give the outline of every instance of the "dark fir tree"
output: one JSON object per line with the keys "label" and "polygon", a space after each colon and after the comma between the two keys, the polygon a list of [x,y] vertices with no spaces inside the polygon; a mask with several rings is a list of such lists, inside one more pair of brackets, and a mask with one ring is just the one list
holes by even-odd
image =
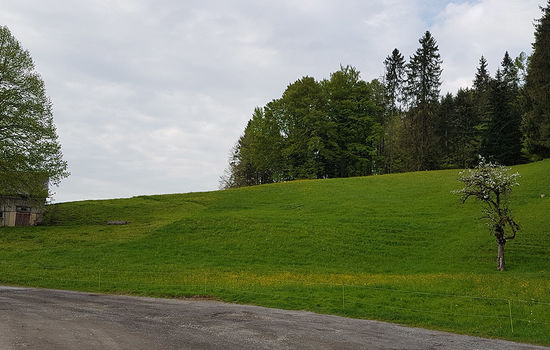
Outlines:
{"label": "dark fir tree", "polygon": [[475,107],[472,90],[466,89],[460,89],[454,97],[449,92],[441,101],[439,111],[438,126],[438,132],[442,161],[441,166],[445,168],[465,168],[475,164],[479,153],[479,146],[480,142],[478,128],[479,121]]}
{"label": "dark fir tree", "polygon": [[490,95],[491,91],[491,83],[492,79],[488,70],[488,65],[486,60],[483,55],[480,59],[479,63],[473,84],[473,100],[475,107],[475,112],[479,121],[479,125],[477,127],[478,136],[481,144],[487,144],[487,131],[491,115]]}
{"label": "dark fir tree", "polygon": [[529,61],[525,87],[527,110],[523,117],[523,130],[525,134],[525,143],[527,151],[536,158],[541,158],[550,157],[550,0],[545,7],[541,9],[543,13],[542,17],[536,22],[535,29],[535,41],[532,46],[534,51]]}
{"label": "dark fir tree", "polygon": [[481,92],[485,92],[489,90],[490,86],[491,78],[488,69],[488,65],[486,59],[482,56],[481,56],[475,77],[474,82],[474,90]]}
{"label": "dark fir tree", "polygon": [[386,90],[387,105],[390,114],[392,115],[396,114],[403,99],[403,85],[405,81],[405,62],[404,57],[396,47],[390,56],[387,57],[384,62],[385,69],[384,82]]}
{"label": "dark fir tree", "polygon": [[486,156],[502,164],[508,165],[520,163],[522,160],[522,155],[521,112],[519,104],[519,96],[517,70],[507,51],[501,63],[501,69],[498,70],[495,78],[491,85],[491,88],[489,101],[491,109],[491,115],[486,133],[485,142],[482,149],[482,153]]}
{"label": "dark fir tree", "polygon": [[379,155],[383,158],[382,173],[388,173],[392,172],[396,156],[395,137],[396,139],[396,123],[398,123],[400,108],[404,101],[403,90],[406,74],[404,57],[396,47],[389,56],[384,60],[385,72],[384,77],[386,113],[382,122],[383,132],[379,147]]}
{"label": "dark fir tree", "polygon": [[440,77],[442,72],[439,50],[435,40],[429,31],[426,31],[423,37],[419,40],[420,46],[410,60],[407,66],[407,81],[405,90],[409,103],[414,107],[421,105],[425,105],[438,102],[441,83]]}
{"label": "dark fir tree", "polygon": [[519,86],[519,81],[518,68],[514,60],[513,61],[509,54],[507,50],[501,63],[502,71],[502,78],[505,84],[512,90],[516,92]]}
{"label": "dark fir tree", "polygon": [[464,168],[474,166],[478,160],[481,140],[479,130],[480,120],[476,110],[473,91],[468,89],[459,89],[454,100],[454,106],[452,122],[452,128],[453,132],[451,140],[451,156],[453,167]]}
{"label": "dark fir tree", "polygon": [[410,60],[407,66],[407,82],[405,88],[407,99],[410,107],[406,117],[406,126],[411,156],[410,170],[425,170],[439,168],[438,151],[438,142],[435,130],[441,81],[440,77],[442,71],[439,50],[435,40],[428,30],[419,41],[420,46]]}
{"label": "dark fir tree", "polygon": [[454,162],[452,158],[452,139],[455,132],[454,126],[455,108],[454,98],[451,93],[447,93],[441,100],[438,112],[437,125],[437,133],[439,137],[439,148],[442,154],[441,161],[441,166],[444,168],[454,168]]}

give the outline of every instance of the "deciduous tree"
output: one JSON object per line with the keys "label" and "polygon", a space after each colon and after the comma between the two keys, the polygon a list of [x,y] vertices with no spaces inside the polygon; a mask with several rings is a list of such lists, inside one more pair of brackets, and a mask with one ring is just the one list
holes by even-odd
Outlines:
{"label": "deciduous tree", "polygon": [[35,66],[29,52],[21,47],[20,43],[16,40],[7,27],[0,25],[0,184],[0,193],[46,197],[50,194],[48,188],[43,184],[57,185],[64,178],[68,176],[67,164],[62,158],[61,147],[57,139],[56,129],[53,122],[52,105],[46,93],[44,84],[39,74],[35,70]]}
{"label": "deciduous tree", "polygon": [[482,157],[480,157],[480,162],[475,168],[462,171],[460,174],[459,180],[464,183],[464,188],[453,192],[460,194],[463,203],[471,197],[478,199],[483,205],[484,217],[488,220],[488,225],[498,244],[497,263],[497,270],[505,270],[504,253],[504,247],[507,241],[515,238],[516,234],[520,227],[513,219],[509,205],[509,196],[514,186],[519,185],[517,181],[518,173],[511,174],[508,169],[495,163],[488,162]]}

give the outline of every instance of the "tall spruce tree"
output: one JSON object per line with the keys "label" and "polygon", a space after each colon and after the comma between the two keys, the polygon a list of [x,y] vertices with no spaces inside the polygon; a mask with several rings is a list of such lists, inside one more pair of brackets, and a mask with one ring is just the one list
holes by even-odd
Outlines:
{"label": "tall spruce tree", "polygon": [[407,68],[407,80],[405,91],[410,108],[407,114],[408,143],[411,151],[411,162],[408,170],[426,170],[439,168],[438,151],[438,142],[436,133],[438,104],[441,82],[442,62],[440,58],[439,50],[435,40],[429,31],[426,31],[423,37],[419,40],[420,46],[410,59]]}
{"label": "tall spruce tree", "polygon": [[479,62],[473,83],[472,98],[474,111],[478,123],[474,129],[474,133],[477,139],[477,153],[481,154],[484,148],[488,143],[488,128],[492,113],[490,99],[492,83],[493,80],[488,69],[488,64],[484,56],[482,55]]}
{"label": "tall spruce tree", "polygon": [[488,69],[488,64],[483,54],[480,59],[476,74],[475,73],[474,86],[474,90],[481,92],[488,91],[490,87],[490,83],[491,79]]}
{"label": "tall spruce tree", "polygon": [[384,80],[386,103],[386,111],[382,124],[384,131],[380,140],[379,149],[379,154],[382,158],[382,173],[388,173],[392,172],[392,167],[395,157],[395,149],[394,145],[395,133],[395,122],[401,106],[404,101],[403,91],[406,73],[405,68],[405,62],[404,57],[396,47],[389,56],[385,59],[384,63],[385,69]]}
{"label": "tall spruce tree", "polygon": [[518,68],[514,60],[513,61],[509,54],[507,50],[501,63],[502,71],[502,77],[505,84],[512,90],[516,92],[519,86],[519,81],[520,81],[518,73]]}
{"label": "tall spruce tree", "polygon": [[477,113],[472,90],[466,89],[459,89],[454,100],[455,107],[453,112],[452,125],[453,132],[452,137],[452,162],[455,167],[464,168],[473,166],[477,163],[480,147],[479,127],[480,121]]}
{"label": "tall spruce tree", "polygon": [[541,158],[550,157],[550,0],[545,7],[541,8],[543,15],[536,23],[535,28],[535,41],[532,46],[534,51],[529,61],[526,79],[525,89],[527,100],[527,111],[523,116],[523,130],[525,134],[525,143],[527,151],[536,158]]}
{"label": "tall spruce tree", "polygon": [[388,57],[384,61],[385,71],[384,78],[384,82],[386,90],[387,106],[390,114],[395,115],[399,108],[400,104],[403,100],[403,85],[405,81],[405,62],[404,57],[396,47]]}
{"label": "tall spruce tree", "polygon": [[488,143],[487,136],[487,131],[490,119],[491,119],[491,108],[490,101],[491,85],[492,79],[488,70],[488,65],[484,56],[481,56],[473,84],[473,100],[475,108],[475,112],[479,121],[479,123],[476,128],[480,144],[484,145]]}
{"label": "tall spruce tree", "polygon": [[497,74],[491,85],[490,98],[491,116],[486,133],[485,143],[482,150],[484,155],[497,161],[501,164],[510,165],[522,162],[522,154],[521,113],[519,103],[519,95],[517,70],[507,51],[501,63],[501,69],[497,70]]}
{"label": "tall spruce tree", "polygon": [[439,99],[440,88],[441,84],[442,62],[437,44],[434,38],[429,31],[426,31],[423,37],[419,39],[420,46],[410,60],[407,66],[407,83],[405,89],[409,103],[414,107],[436,103]]}
{"label": "tall spruce tree", "polygon": [[442,154],[441,161],[441,166],[444,168],[455,168],[452,152],[453,150],[453,137],[455,133],[454,124],[455,112],[455,103],[453,95],[451,93],[447,93],[441,100],[438,112],[437,133],[439,137],[439,148]]}

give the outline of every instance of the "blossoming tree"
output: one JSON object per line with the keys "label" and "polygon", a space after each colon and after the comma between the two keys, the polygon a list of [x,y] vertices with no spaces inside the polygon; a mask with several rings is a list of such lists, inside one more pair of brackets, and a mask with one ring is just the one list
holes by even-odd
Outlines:
{"label": "blossoming tree", "polygon": [[509,205],[509,195],[513,187],[520,185],[517,181],[518,173],[510,173],[510,170],[496,163],[489,162],[480,156],[480,162],[475,168],[462,171],[459,175],[459,180],[465,184],[464,188],[452,192],[462,195],[461,196],[463,204],[468,198],[473,197],[479,199],[483,204],[484,217],[488,220],[488,225],[491,231],[494,235],[498,244],[497,270],[505,270],[504,253],[504,247],[507,241],[515,238],[517,232],[520,228],[512,217]]}

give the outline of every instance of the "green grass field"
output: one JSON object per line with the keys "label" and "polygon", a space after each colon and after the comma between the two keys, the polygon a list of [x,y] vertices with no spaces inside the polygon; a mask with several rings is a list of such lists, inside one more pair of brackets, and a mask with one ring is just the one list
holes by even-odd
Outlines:
{"label": "green grass field", "polygon": [[[475,335],[550,345],[550,160],[514,167],[522,176],[511,201],[514,213],[522,228],[516,239],[506,245],[505,257],[508,271],[496,272],[497,244],[481,219],[479,205],[473,201],[463,206],[451,191],[460,187],[456,170],[424,172],[343,179],[301,181],[214,192],[135,197],[127,199],[65,203],[49,206],[51,226],[0,229],[0,283],[114,293],[173,297],[206,296],[228,301],[381,320]],[[122,226],[105,225],[107,220],[127,220],[131,224]]]}

